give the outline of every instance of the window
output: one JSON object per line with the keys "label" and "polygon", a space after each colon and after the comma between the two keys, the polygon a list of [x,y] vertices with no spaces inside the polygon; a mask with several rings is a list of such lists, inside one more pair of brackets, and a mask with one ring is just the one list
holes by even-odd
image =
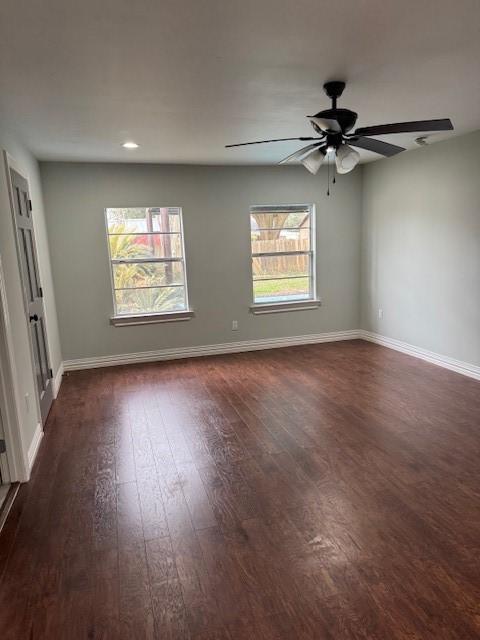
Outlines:
{"label": "window", "polygon": [[182,216],[181,207],[149,207],[147,208],[107,208],[105,213],[111,266],[115,317],[142,316],[157,314],[172,314],[188,311],[188,303],[184,251]]}
{"label": "window", "polygon": [[315,301],[315,252],[314,209],[313,205],[278,205],[276,206],[252,206],[250,212],[253,290],[254,305],[283,305],[305,301]]}

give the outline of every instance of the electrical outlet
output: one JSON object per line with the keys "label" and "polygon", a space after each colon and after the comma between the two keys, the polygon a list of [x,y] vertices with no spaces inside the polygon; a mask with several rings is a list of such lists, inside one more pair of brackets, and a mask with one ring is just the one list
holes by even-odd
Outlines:
{"label": "electrical outlet", "polygon": [[237,320],[233,320],[232,323],[232,331],[237,331],[238,329],[238,322]]}
{"label": "electrical outlet", "polygon": [[383,319],[383,310],[384,309],[380,308],[378,310],[378,319]]}

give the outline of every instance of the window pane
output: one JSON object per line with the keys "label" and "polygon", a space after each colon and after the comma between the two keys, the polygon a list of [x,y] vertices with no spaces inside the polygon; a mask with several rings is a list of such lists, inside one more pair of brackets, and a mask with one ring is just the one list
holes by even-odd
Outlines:
{"label": "window pane", "polygon": [[253,209],[250,214],[251,228],[252,232],[258,229],[272,229],[295,228],[309,227],[309,210],[301,210],[293,212],[284,211],[280,208],[273,212],[267,212]]}
{"label": "window pane", "polygon": [[151,209],[152,215],[152,219],[153,231],[170,232],[181,232],[180,217],[180,209],[176,207],[171,207],[169,208],[159,208]]}
{"label": "window pane", "polygon": [[180,234],[169,234],[167,235],[109,235],[110,250],[112,259],[130,259],[156,257],[182,257],[182,243]]}
{"label": "window pane", "polygon": [[116,289],[125,288],[146,287],[177,284],[183,284],[184,280],[183,275],[183,263],[150,263],[140,263],[118,264],[113,265],[114,286]]}
{"label": "window pane", "polygon": [[281,256],[257,257],[252,259],[252,268],[254,281],[267,278],[276,278],[292,276],[309,276],[309,256],[305,255],[291,255],[289,256]]}
{"label": "window pane", "polygon": [[172,287],[168,288],[139,289],[116,291],[115,293],[117,309],[117,314],[136,314],[162,312],[182,310],[186,309],[185,295],[185,291],[184,287]]}
{"label": "window pane", "polygon": [[107,212],[108,233],[141,233],[147,231],[147,223],[146,208],[108,208],[106,214]]}
{"label": "window pane", "polygon": [[300,278],[269,280],[258,280],[253,282],[254,296],[255,303],[263,303],[289,301],[308,299],[310,298],[310,279],[307,277]]}
{"label": "window pane", "polygon": [[288,252],[295,251],[310,251],[310,229],[299,229],[301,230],[265,231],[251,232],[252,248],[252,253]]}
{"label": "window pane", "polygon": [[106,209],[108,229],[108,233],[141,233],[158,231],[165,232],[181,232],[180,215],[180,207],[151,207],[149,208],[110,208]]}

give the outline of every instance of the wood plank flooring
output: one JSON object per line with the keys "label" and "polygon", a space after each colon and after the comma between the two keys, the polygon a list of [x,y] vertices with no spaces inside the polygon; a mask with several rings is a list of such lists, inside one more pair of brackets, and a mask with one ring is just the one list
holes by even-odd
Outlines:
{"label": "wood plank flooring", "polygon": [[30,484],[23,485],[0,537],[0,637],[4,640],[150,639],[173,640],[467,640],[480,638],[480,383],[398,353],[360,340],[250,353],[78,372],[66,376],[48,424]]}

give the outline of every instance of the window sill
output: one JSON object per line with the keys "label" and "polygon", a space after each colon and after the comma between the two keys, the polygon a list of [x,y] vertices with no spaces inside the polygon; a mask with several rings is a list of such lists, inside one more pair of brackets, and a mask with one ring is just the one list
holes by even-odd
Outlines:
{"label": "window sill", "polygon": [[129,326],[161,323],[170,322],[185,321],[189,320],[194,316],[194,312],[191,310],[187,310],[183,311],[159,313],[132,315],[124,315],[114,316],[110,318],[110,323],[114,326]]}
{"label": "window sill", "polygon": [[255,315],[275,313],[294,311],[307,310],[314,309],[320,307],[321,303],[321,299],[316,299],[312,300],[302,300],[291,302],[257,304],[251,305],[250,310]]}

